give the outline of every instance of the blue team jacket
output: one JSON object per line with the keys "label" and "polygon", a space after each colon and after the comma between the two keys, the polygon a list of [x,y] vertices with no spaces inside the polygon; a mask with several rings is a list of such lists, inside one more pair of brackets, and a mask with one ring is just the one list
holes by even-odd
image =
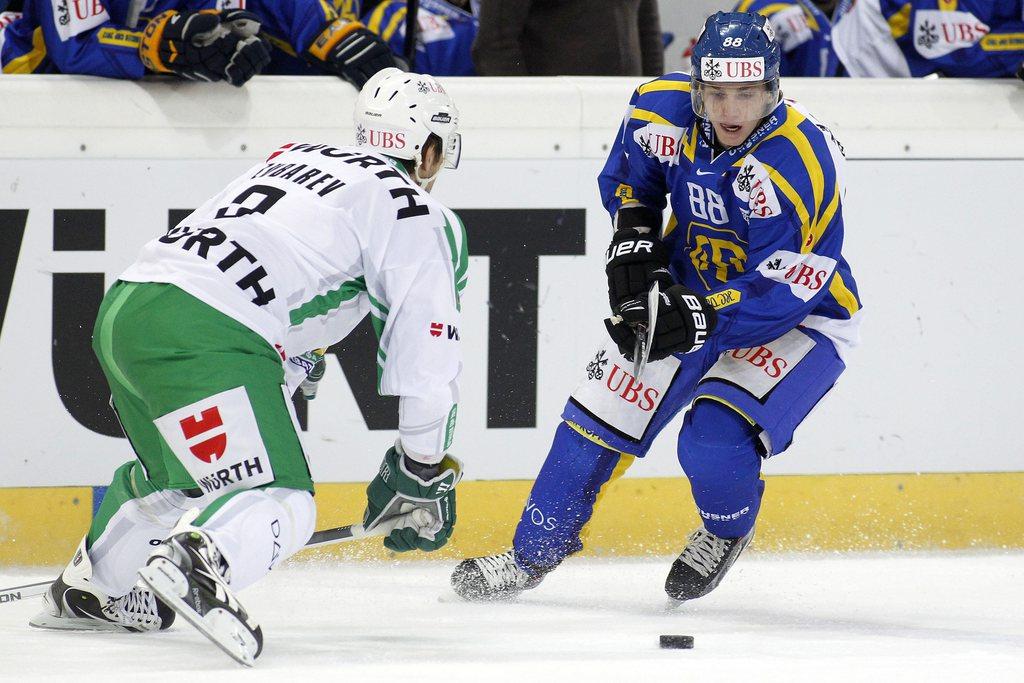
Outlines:
{"label": "blue team jacket", "polygon": [[137,23],[129,27],[130,0],[25,0],[22,16],[0,31],[0,69],[5,73],[57,73],[82,74],[131,79],[143,77],[145,70],[138,53],[141,32],[149,19],[168,9],[183,11],[242,7],[255,13],[262,19],[262,32],[274,46],[274,61],[267,73],[315,73],[299,57],[330,22],[338,18],[356,19],[352,0],[148,0],[144,2]]}

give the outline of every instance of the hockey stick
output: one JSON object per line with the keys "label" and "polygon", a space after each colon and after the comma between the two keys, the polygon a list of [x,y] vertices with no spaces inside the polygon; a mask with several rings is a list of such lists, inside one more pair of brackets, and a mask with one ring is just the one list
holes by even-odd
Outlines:
{"label": "hockey stick", "polygon": [[[353,524],[316,531],[305,545],[306,548],[318,547],[365,538],[389,535],[394,529],[407,526],[426,527],[433,523],[434,519],[432,514],[424,508],[415,508],[410,512],[387,519],[368,531],[360,524]],[[4,604],[21,601],[25,599],[43,595],[54,581],[50,580],[17,586],[0,590],[0,604]]]}
{"label": "hockey stick", "polygon": [[657,319],[660,290],[659,284],[656,280],[652,285],[648,293],[647,309],[648,317],[647,323],[638,323],[636,327],[636,340],[634,350],[634,356],[633,375],[636,381],[640,380],[649,359],[650,349],[654,336]]}
{"label": "hockey stick", "polygon": [[45,581],[41,582],[29,584],[0,590],[0,604],[6,604],[12,602],[16,602],[24,599],[41,595],[45,593],[53,582],[51,581]]}
{"label": "hockey stick", "polygon": [[364,538],[389,535],[394,529],[409,526],[413,526],[421,528],[426,527],[434,522],[433,515],[427,510],[423,508],[415,508],[410,512],[387,519],[367,532],[362,524],[353,524],[314,532],[305,545],[306,548],[317,547]]}
{"label": "hockey stick", "polygon": [[409,71],[415,72],[416,37],[418,30],[418,14],[419,0],[407,0],[407,8],[404,43],[404,56],[409,66]]}

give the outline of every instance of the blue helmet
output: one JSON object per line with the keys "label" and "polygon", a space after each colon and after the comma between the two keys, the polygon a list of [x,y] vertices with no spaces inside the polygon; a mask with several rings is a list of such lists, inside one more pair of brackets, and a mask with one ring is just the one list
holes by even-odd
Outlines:
{"label": "blue helmet", "polygon": [[778,102],[780,58],[780,48],[770,23],[761,14],[740,12],[719,12],[708,18],[692,50],[691,65],[691,78],[693,85],[691,96],[694,111],[703,118],[707,118],[704,103],[705,85],[712,84],[764,83],[766,93],[764,109],[760,116],[766,116]]}

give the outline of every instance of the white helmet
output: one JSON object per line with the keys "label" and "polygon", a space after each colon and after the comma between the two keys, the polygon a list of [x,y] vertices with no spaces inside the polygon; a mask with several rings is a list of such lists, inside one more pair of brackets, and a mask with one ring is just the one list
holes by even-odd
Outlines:
{"label": "white helmet", "polygon": [[421,178],[418,174],[423,148],[431,134],[437,135],[442,142],[443,167],[457,169],[461,153],[461,137],[457,130],[459,114],[451,98],[444,89],[432,76],[404,72],[399,69],[391,67],[379,71],[368,80],[358,95],[354,115],[357,145],[362,146],[392,157],[414,161],[417,168],[416,179],[422,186],[434,178]]}

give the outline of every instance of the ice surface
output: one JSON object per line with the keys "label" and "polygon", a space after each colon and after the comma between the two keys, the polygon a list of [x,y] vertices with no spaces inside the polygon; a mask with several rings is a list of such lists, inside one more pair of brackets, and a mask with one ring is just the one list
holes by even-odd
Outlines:
{"label": "ice surface", "polygon": [[[713,594],[669,613],[661,586],[671,558],[644,560],[570,560],[535,589],[511,604],[467,604],[447,588],[452,562],[345,563],[291,563],[242,593],[241,599],[262,623],[266,646],[254,669],[241,668],[184,623],[159,634],[61,633],[31,629],[26,622],[38,608],[38,599],[0,606],[0,680],[163,680],[316,681],[513,682],[554,681],[768,681],[1024,681],[1024,552],[946,554],[771,555],[747,553]],[[52,571],[0,570],[0,586],[5,587],[48,576]],[[658,634],[694,635],[694,650],[659,650]]]}

